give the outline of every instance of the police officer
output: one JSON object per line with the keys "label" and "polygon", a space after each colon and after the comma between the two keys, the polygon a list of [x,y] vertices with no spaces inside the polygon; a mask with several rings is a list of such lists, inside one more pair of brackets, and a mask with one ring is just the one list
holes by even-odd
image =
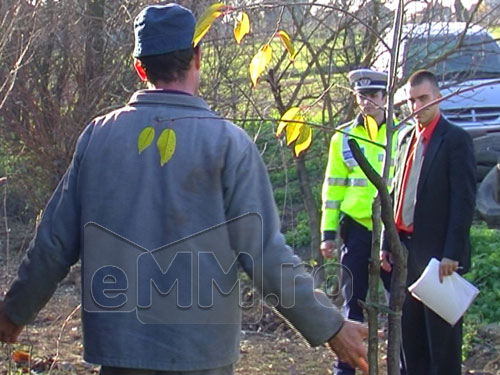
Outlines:
{"label": "police officer", "polygon": [[[348,77],[353,88],[360,113],[354,120],[342,127],[344,131],[335,133],[331,139],[328,163],[323,188],[323,211],[321,225],[322,239],[321,250],[324,258],[330,258],[334,255],[336,234],[340,231],[343,242],[341,259],[342,269],[342,293],[346,302],[345,313],[351,319],[363,322],[363,312],[358,302],[366,298],[368,286],[368,264],[371,252],[372,230],[372,204],[377,190],[367,178],[355,160],[348,144],[348,139],[354,136],[368,161],[378,173],[382,173],[385,154],[385,149],[379,145],[386,145],[386,119],[385,114],[387,74],[369,69],[359,69],[350,72]],[[334,368],[334,374],[354,374],[355,370],[345,363],[339,361]],[[390,283],[390,275],[383,270],[381,275],[387,290]],[[394,154],[397,139],[395,135],[392,142]],[[390,178],[394,172],[391,166]]]}

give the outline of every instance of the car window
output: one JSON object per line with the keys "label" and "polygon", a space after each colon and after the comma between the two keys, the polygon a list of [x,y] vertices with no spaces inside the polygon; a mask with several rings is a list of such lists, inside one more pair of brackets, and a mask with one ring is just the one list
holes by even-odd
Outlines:
{"label": "car window", "polygon": [[456,48],[459,38],[457,35],[440,36],[432,36],[427,39],[421,38],[409,39],[405,45],[403,71],[403,76],[408,77],[411,73],[420,68],[429,66],[433,61],[438,61],[433,70],[434,70],[441,80],[459,80],[475,78],[492,78],[500,76],[500,49],[495,40],[487,34],[480,35],[467,35],[464,39],[463,45],[449,56],[443,57],[446,53]]}

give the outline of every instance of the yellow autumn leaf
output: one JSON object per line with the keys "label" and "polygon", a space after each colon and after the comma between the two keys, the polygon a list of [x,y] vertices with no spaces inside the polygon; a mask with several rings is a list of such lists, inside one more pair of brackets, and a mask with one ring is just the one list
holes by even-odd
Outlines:
{"label": "yellow autumn leaf", "polygon": [[310,126],[306,125],[304,125],[301,129],[300,134],[295,143],[294,147],[295,157],[299,157],[301,153],[307,150],[310,146],[312,142],[312,130]]}
{"label": "yellow autumn leaf", "polygon": [[272,58],[272,50],[271,45],[267,44],[260,48],[256,55],[253,57],[249,67],[249,71],[251,80],[254,87],[257,85],[257,81],[260,76],[266,69]]}
{"label": "yellow autumn leaf", "polygon": [[377,122],[374,117],[370,115],[366,115],[364,118],[364,124],[370,140],[374,142],[377,138],[378,132],[378,126]]}
{"label": "yellow autumn leaf", "polygon": [[250,20],[248,15],[244,12],[240,12],[236,20],[234,30],[234,34],[237,44],[240,44],[242,40],[250,31]]}
{"label": "yellow autumn leaf", "polygon": [[284,129],[295,120],[297,120],[297,118],[302,118],[301,112],[299,107],[291,107],[284,113],[280,120],[276,133],[276,137],[280,137]]}
{"label": "yellow autumn leaf", "polygon": [[193,47],[197,46],[201,40],[208,32],[213,23],[217,18],[223,14],[223,8],[225,8],[225,4],[221,3],[215,3],[208,7],[199,18],[196,24],[195,29],[193,40]]}
{"label": "yellow autumn leaf", "polygon": [[138,142],[138,146],[139,154],[141,154],[144,150],[150,146],[154,139],[155,135],[155,130],[152,126],[148,126],[141,131],[139,135]]}
{"label": "yellow autumn leaf", "polygon": [[285,47],[289,53],[290,57],[289,57],[292,62],[294,61],[296,54],[295,50],[291,41],[291,39],[287,32],[281,30],[277,32],[277,33]]}
{"label": "yellow autumn leaf", "polygon": [[[286,128],[286,140],[287,146],[290,146],[293,142],[297,140],[301,132],[301,130],[304,125],[303,123],[298,122],[296,123],[290,123]],[[303,119],[300,120],[303,121]]]}
{"label": "yellow autumn leaf", "polygon": [[160,154],[160,162],[161,166],[168,162],[173,155],[175,151],[176,143],[176,136],[175,132],[171,129],[165,129],[160,135],[157,142],[157,147]]}

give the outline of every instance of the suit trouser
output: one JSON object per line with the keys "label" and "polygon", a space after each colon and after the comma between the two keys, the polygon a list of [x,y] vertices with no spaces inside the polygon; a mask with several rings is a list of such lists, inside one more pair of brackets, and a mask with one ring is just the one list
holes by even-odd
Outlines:
{"label": "suit trouser", "polygon": [[[461,375],[462,324],[462,319],[452,326],[409,294],[407,294],[402,313],[402,341],[407,375]],[[411,244],[411,238],[402,239],[410,252],[412,251]]]}
{"label": "suit trouser", "polygon": [[[363,309],[359,304],[360,300],[365,301],[368,289],[368,277],[369,263],[371,252],[372,232],[346,215],[342,221],[341,226],[341,233],[344,243],[342,250],[341,265],[350,271],[342,269],[342,293],[344,298],[347,303],[345,307],[345,315],[350,319],[361,322],[364,321]],[[355,370],[350,367],[347,363],[339,362],[335,365],[334,372],[336,374],[348,375],[355,374]],[[385,289],[389,291],[391,274],[381,270],[381,276]]]}

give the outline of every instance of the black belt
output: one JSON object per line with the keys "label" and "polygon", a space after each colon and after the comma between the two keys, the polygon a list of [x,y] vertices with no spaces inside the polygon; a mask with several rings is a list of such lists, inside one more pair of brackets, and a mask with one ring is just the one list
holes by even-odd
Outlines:
{"label": "black belt", "polygon": [[413,233],[403,232],[399,232],[399,236],[401,241],[410,241],[412,239],[413,235]]}

